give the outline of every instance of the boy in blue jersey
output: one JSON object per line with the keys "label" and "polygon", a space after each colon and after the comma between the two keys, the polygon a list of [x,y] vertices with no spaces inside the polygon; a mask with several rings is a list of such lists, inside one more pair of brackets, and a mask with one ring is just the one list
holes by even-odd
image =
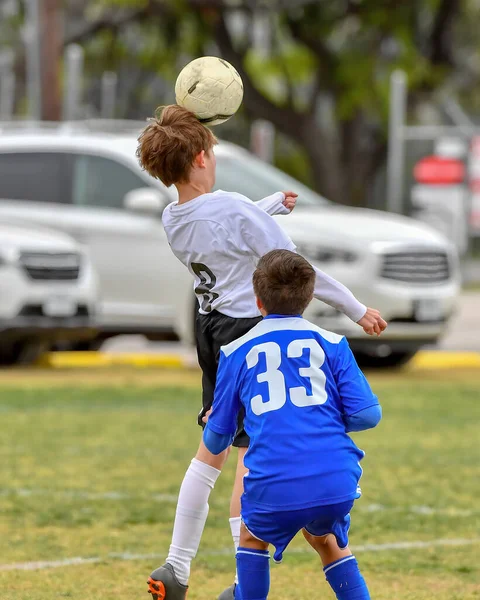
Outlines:
{"label": "boy in blue jersey", "polygon": [[381,418],[381,407],[357,364],[345,338],[317,327],[301,317],[313,296],[315,273],[310,264],[299,255],[288,250],[273,250],[260,259],[252,280],[258,307],[265,318],[245,335],[221,349],[214,403],[204,433],[204,443],[212,454],[218,454],[230,445],[237,427],[237,416],[242,406],[245,411],[244,427],[251,440],[244,460],[248,473],[244,479],[244,492],[241,502],[242,530],[236,558],[239,582],[235,590],[235,600],[266,600],[269,588],[269,543],[275,546],[274,560],[280,561],[287,545],[300,530],[321,558],[326,578],[339,600],[368,600],[370,596],[355,559],[348,547],[349,515],[355,499],[360,497],[359,480],[362,472],[359,462],[364,456],[347,433],[375,427]]}

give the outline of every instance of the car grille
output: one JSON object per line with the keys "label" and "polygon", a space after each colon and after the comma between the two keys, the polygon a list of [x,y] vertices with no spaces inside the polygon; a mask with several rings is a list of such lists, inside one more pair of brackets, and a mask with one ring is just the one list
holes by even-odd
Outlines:
{"label": "car grille", "polygon": [[47,281],[70,281],[79,279],[80,269],[80,256],[75,253],[41,253],[25,252],[20,255],[20,264],[25,272],[31,279]]}
{"label": "car grille", "polygon": [[384,253],[381,272],[381,277],[388,279],[411,283],[439,283],[448,280],[450,273],[449,261],[446,253],[442,251],[430,250],[406,251],[408,250]]}
{"label": "car grille", "polygon": [[[23,317],[41,317],[45,316],[42,305],[38,304],[28,304],[24,306],[17,315]],[[89,313],[88,306],[82,304],[77,306],[76,313],[71,317],[88,317]]]}

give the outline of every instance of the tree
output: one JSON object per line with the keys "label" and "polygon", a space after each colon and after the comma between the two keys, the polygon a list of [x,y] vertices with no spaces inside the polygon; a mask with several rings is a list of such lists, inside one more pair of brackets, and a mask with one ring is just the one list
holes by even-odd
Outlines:
{"label": "tree", "polygon": [[41,42],[42,112],[42,119],[49,121],[55,121],[60,120],[62,111],[60,85],[60,74],[62,51],[62,21],[60,13],[59,0],[44,0],[39,4],[40,12]]}
{"label": "tree", "polygon": [[[61,119],[61,102],[60,79],[61,60],[63,48],[62,43],[62,21],[61,0],[39,0],[37,4],[38,12],[38,18],[36,22],[39,39],[38,48],[35,46],[35,56],[39,56],[39,74],[41,82],[40,99],[40,112],[38,116],[45,120],[55,121]],[[26,99],[28,70],[26,63],[26,38],[32,35],[33,23],[26,24],[27,3],[19,0],[11,0],[2,5],[0,13],[0,54],[3,47],[7,47],[13,52],[15,59],[13,65],[15,74],[16,102],[16,112],[30,112],[32,108]]]}
{"label": "tree", "polygon": [[[263,2],[252,0],[98,0],[89,3],[98,13],[66,41],[88,44],[97,39],[97,54],[111,61],[120,59],[133,67],[131,56],[134,47],[125,47],[124,34],[140,31],[136,68],[154,74],[160,72],[173,81],[179,66],[178,55],[197,56],[206,51],[209,42],[213,40],[224,57],[235,65],[244,80],[245,90],[244,106],[250,117],[270,120],[278,130],[303,147],[310,165],[315,187],[327,197],[342,203],[364,205],[369,183],[385,159],[389,76],[393,69],[402,68],[408,73],[411,103],[452,81],[451,74],[465,68],[457,59],[463,44],[456,34],[465,0],[357,0],[272,0]],[[267,57],[256,50],[248,33],[262,14],[272,23],[272,49]],[[245,21],[247,35],[236,35],[230,22],[236,15]],[[117,44],[115,53],[102,54],[106,43]]]}
{"label": "tree", "polygon": [[[385,159],[389,75],[394,68],[407,70],[412,100],[436,88],[448,79],[455,66],[455,46],[454,27],[461,14],[462,0],[399,1],[395,0],[297,0],[270,2],[215,0],[103,0],[101,17],[87,26],[73,41],[86,41],[107,31],[114,32],[136,23],[149,35],[165,36],[168,42],[163,48],[164,66],[172,80],[177,66],[174,56],[181,52],[192,55],[201,55],[209,38],[214,40],[223,56],[237,67],[245,84],[245,107],[250,117],[270,120],[277,129],[304,148],[310,164],[315,187],[326,196],[339,202],[360,205],[365,202],[367,186]],[[255,20],[265,14],[273,25],[271,53],[262,57],[253,47],[249,35],[237,36],[228,23],[233,17],[240,16],[251,30]]]}
{"label": "tree", "polygon": [[[364,203],[368,184],[386,157],[386,126],[388,111],[388,84],[391,70],[402,67],[408,73],[412,95],[434,89],[445,80],[454,65],[452,28],[459,13],[461,1],[456,0],[441,0],[428,2],[421,11],[416,1],[376,0],[318,0],[314,2],[278,3],[275,11],[270,7],[251,10],[252,3],[245,2],[235,7],[252,20],[259,11],[268,11],[271,20],[278,16],[276,53],[268,60],[278,69],[285,91],[283,98],[275,97],[261,85],[262,69],[253,71],[250,40],[236,42],[227,25],[227,19],[232,10],[230,3],[217,0],[191,0],[190,4],[205,12],[202,19],[210,21],[213,34],[223,56],[237,67],[245,83],[245,103],[251,115],[272,121],[278,129],[304,147],[310,162],[316,188],[326,196],[339,202],[360,205]],[[309,57],[308,92],[299,84],[295,61],[290,58],[301,51]]]}
{"label": "tree", "polygon": [[[167,101],[174,101],[172,84],[185,56],[197,56],[202,54],[207,40],[207,31],[204,35],[194,23],[193,15],[173,0],[91,0],[86,7],[84,0],[67,0],[67,30],[65,38],[65,46],[73,43],[83,45],[85,52],[85,66],[87,78],[98,82],[104,70],[116,70],[119,76],[118,115],[127,118],[142,118],[151,113],[152,107]],[[92,88],[98,92],[98,85]],[[192,36],[187,32],[192,29]]]}

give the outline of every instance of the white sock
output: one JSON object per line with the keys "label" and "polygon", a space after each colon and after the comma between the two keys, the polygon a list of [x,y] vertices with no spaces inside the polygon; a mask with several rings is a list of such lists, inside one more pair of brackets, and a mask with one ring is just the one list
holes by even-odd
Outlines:
{"label": "white sock", "polygon": [[211,492],[219,475],[220,471],[194,458],[191,462],[183,480],[178,497],[172,540],[166,562],[172,565],[179,582],[186,585],[190,574],[190,563],[196,555],[207,518],[209,508],[208,501]]}
{"label": "white sock", "polygon": [[[229,519],[231,531],[235,549],[235,555],[238,548],[240,540],[241,517],[234,517]],[[238,585],[238,573],[236,570],[234,583]]]}

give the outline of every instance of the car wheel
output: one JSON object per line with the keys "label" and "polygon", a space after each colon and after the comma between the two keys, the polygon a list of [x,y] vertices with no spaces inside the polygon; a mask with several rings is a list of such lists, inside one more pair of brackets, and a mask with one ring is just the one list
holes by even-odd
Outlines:
{"label": "car wheel", "polygon": [[50,348],[48,342],[27,340],[29,341],[21,341],[8,344],[2,344],[0,350],[0,365],[4,366],[19,365],[29,365],[35,362],[39,357],[39,356]]}
{"label": "car wheel", "polygon": [[365,353],[366,352],[357,352],[355,355],[358,365],[362,368],[369,369],[374,369],[397,368],[402,366],[412,359],[418,350],[405,351],[393,351],[389,354],[385,356],[377,356]]}
{"label": "car wheel", "polygon": [[78,351],[76,352],[85,351],[98,351],[103,344],[105,340],[101,338],[94,338],[96,339],[80,341],[72,344],[69,348],[70,351]]}
{"label": "car wheel", "polygon": [[101,337],[103,336],[99,336],[92,339],[82,340],[74,342],[67,341],[61,342],[54,344],[52,350],[55,351],[71,352],[94,351],[98,351],[101,347],[107,338]]}

